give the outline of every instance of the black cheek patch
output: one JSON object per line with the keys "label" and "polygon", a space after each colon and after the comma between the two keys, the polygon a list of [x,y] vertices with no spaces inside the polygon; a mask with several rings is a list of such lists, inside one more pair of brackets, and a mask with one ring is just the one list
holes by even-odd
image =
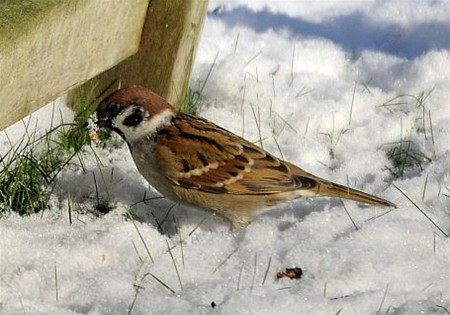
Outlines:
{"label": "black cheek patch", "polygon": [[130,127],[134,127],[141,123],[143,120],[143,114],[139,108],[137,108],[128,116],[124,119],[123,124],[124,125]]}

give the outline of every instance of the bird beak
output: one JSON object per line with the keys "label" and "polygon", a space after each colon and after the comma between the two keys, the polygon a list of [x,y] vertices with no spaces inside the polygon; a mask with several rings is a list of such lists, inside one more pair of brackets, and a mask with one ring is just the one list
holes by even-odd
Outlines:
{"label": "bird beak", "polygon": [[93,130],[97,131],[99,129],[107,128],[111,129],[113,128],[112,123],[112,119],[107,115],[99,114],[97,110],[95,113],[91,114],[87,120],[84,125],[84,128],[89,131]]}
{"label": "bird beak", "polygon": [[99,128],[112,128],[112,117],[111,117],[106,113],[104,113],[102,114],[97,111],[97,113],[96,111],[97,119],[96,123]]}
{"label": "bird beak", "polygon": [[98,107],[95,113],[94,114],[96,121],[95,120],[96,125],[100,128],[105,128],[114,129],[114,126],[115,127],[113,122],[115,118],[120,113],[123,108],[118,104],[115,103],[109,104],[104,101]]}

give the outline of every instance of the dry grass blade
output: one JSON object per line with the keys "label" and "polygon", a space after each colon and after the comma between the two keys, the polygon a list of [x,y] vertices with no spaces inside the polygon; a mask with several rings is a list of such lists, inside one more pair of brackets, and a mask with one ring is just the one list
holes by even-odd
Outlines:
{"label": "dry grass blade", "polygon": [[397,101],[407,97],[412,97],[409,95],[399,95],[390,99],[384,103],[380,105],[376,106],[379,107],[384,108],[388,110],[391,113],[395,112],[390,108],[392,107],[406,105],[409,103],[406,101]]}
{"label": "dry grass blade", "polygon": [[342,199],[338,199],[340,200],[345,211],[347,215],[350,219],[353,225],[358,232],[359,229],[355,222],[351,216],[345,205],[345,204]]}
{"label": "dry grass blade", "polygon": [[261,130],[261,126],[260,115],[259,106],[258,109],[258,114],[257,116],[254,108],[252,103],[251,105],[250,103],[252,111],[256,125],[258,132],[259,138],[258,142],[259,142],[261,148],[263,148],[262,137]]}
{"label": "dry grass blade", "polygon": [[176,232],[178,235],[179,236],[180,248],[181,258],[183,268],[185,265],[184,251],[183,246],[183,241],[180,228],[178,222],[173,214],[172,217],[174,224],[176,228]]}
{"label": "dry grass blade", "polygon": [[449,309],[441,305],[437,305],[435,306],[445,311],[447,315],[448,313],[450,315],[450,313]]}
{"label": "dry grass blade", "polygon": [[277,140],[273,134],[272,136],[274,141],[280,154],[281,159],[283,159],[284,161],[284,156],[282,152],[281,148]]}
{"label": "dry grass blade", "polygon": [[434,146],[435,142],[433,128],[432,120],[431,115],[431,110],[429,110],[428,113],[429,120],[429,124],[431,136],[432,142]]}
{"label": "dry grass blade", "polygon": [[137,255],[139,260],[140,260],[141,264],[145,263],[144,262],[144,261],[140,254],[134,241],[132,240],[131,239],[132,245]]}
{"label": "dry grass blade", "polygon": [[238,32],[237,35],[234,48],[234,54],[236,54],[238,46],[240,36],[240,32]]}
{"label": "dry grass blade", "polygon": [[380,304],[378,309],[376,313],[376,315],[378,315],[380,312],[386,298],[388,292],[389,284],[388,282],[386,285],[386,286],[383,297]]}
{"label": "dry grass blade", "polygon": [[426,190],[428,181],[429,173],[428,173],[425,179],[423,191],[422,196],[422,201],[424,201],[425,197]]}
{"label": "dry grass blade", "polygon": [[354,83],[354,89],[353,91],[351,104],[349,116],[348,127],[350,127],[352,119],[353,108],[354,104],[355,97],[357,85],[356,80]]}
{"label": "dry grass blade", "polygon": [[266,280],[270,269],[272,259],[272,255],[269,259],[267,268],[266,269],[262,283],[262,286],[264,286]]}
{"label": "dry grass blade", "polygon": [[236,248],[219,264],[215,269],[214,268],[213,274],[219,270],[239,249],[239,247]]}
{"label": "dry grass blade", "polygon": [[253,290],[256,277],[257,269],[257,252],[255,252],[254,259],[254,264],[253,268],[254,266],[252,281],[250,291],[251,293]]}
{"label": "dry grass blade", "polygon": [[386,215],[394,210],[394,208],[393,208],[391,209],[390,209],[387,211],[381,214],[370,218],[365,221],[367,222],[373,220],[375,220],[382,217]]}
{"label": "dry grass blade", "polygon": [[217,53],[211,66],[204,81],[202,86],[201,87],[199,91],[199,93],[201,96],[206,85],[209,80],[209,78],[217,61],[219,54],[220,53]]}
{"label": "dry grass blade", "polygon": [[368,92],[369,94],[373,95],[372,91],[370,90],[369,86],[372,81],[372,79],[369,79],[367,82],[363,81],[361,83],[364,88],[364,90]]}
{"label": "dry grass blade", "polygon": [[206,216],[192,229],[192,231],[187,235],[190,236],[203,224],[203,223],[213,215],[215,214],[211,214]]}
{"label": "dry grass blade", "polygon": [[164,225],[164,224],[168,218],[171,212],[177,205],[175,202],[174,204],[170,206],[165,215],[161,221],[161,226]]}
{"label": "dry grass blade", "polygon": [[148,256],[152,263],[154,263],[154,260],[152,255],[141,233],[137,226],[135,221],[133,217],[130,212],[127,212],[127,214],[134,226],[143,245],[146,251]]}
{"label": "dry grass blade", "polygon": [[70,192],[68,195],[68,210],[69,224],[72,225],[72,209],[71,205]]}
{"label": "dry grass blade", "polygon": [[143,281],[147,276],[151,276],[154,279],[165,288],[170,292],[174,294],[176,293],[173,289],[161,280],[158,277],[151,273],[146,273],[142,278]]}
{"label": "dry grass blade", "polygon": [[392,182],[393,187],[394,187],[409,201],[413,204],[416,209],[417,209],[431,222],[444,236],[449,237],[449,235],[440,227],[424,212],[412,199],[397,186],[393,183]]}
{"label": "dry grass blade", "polygon": [[290,88],[293,84],[294,80],[294,68],[295,52],[296,48],[294,44],[293,52],[292,53],[291,64],[290,81],[289,86]]}
{"label": "dry grass blade", "polygon": [[259,56],[262,54],[262,51],[259,51],[259,52],[255,54],[251,59],[250,57],[250,60],[245,63],[244,68],[247,66]]}
{"label": "dry grass blade", "polygon": [[237,291],[241,290],[240,289],[240,286],[242,274],[244,266],[244,262],[241,266],[238,277],[237,287]]}
{"label": "dry grass blade", "polygon": [[57,266],[55,262],[54,269],[54,273],[55,289],[55,298],[57,302],[59,299],[58,282],[58,277]]}
{"label": "dry grass blade", "polygon": [[129,206],[130,208],[134,207],[139,204],[142,203],[146,204],[149,201],[161,199],[163,199],[166,197],[160,196],[145,198],[145,194],[144,193],[144,198],[141,200],[132,204]]}
{"label": "dry grass blade", "polygon": [[166,242],[169,254],[172,260],[174,267],[176,271],[177,277],[180,285],[180,289],[183,290],[183,286],[180,274],[174,257],[171,249],[169,245],[169,243],[167,239],[166,238]]}
{"label": "dry grass blade", "polygon": [[280,137],[280,136],[285,129],[287,125],[291,131],[292,131],[296,134],[297,134],[297,130],[289,123],[289,121],[293,116],[294,113],[292,113],[290,114],[288,119],[287,120],[285,119],[279,114],[275,111],[272,112],[283,122],[283,123],[282,127],[278,133],[276,135],[277,138]]}

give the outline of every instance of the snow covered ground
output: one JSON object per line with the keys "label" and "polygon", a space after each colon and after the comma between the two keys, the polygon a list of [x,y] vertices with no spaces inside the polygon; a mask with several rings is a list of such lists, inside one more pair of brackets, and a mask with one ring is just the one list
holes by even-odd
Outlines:
{"label": "snow covered ground", "polygon": [[[138,203],[144,198],[159,196],[137,172],[125,145],[113,151],[94,148],[105,167],[99,168],[92,150],[85,150],[86,173],[73,164],[63,172],[51,197],[52,209],[27,218],[12,214],[0,219],[0,314],[381,314],[450,314],[450,239],[444,235],[450,233],[450,1],[224,1],[211,0],[191,84],[194,90],[204,89],[199,114],[320,176],[370,192],[396,203],[399,207],[391,211],[345,201],[346,210],[338,199],[309,199],[287,204],[257,218],[245,230],[231,231],[225,221],[196,210],[179,207],[164,198]],[[422,165],[408,167],[403,175],[391,184],[389,170],[394,165],[387,153],[400,149],[400,141]],[[92,214],[98,199],[92,174],[97,178],[101,200],[112,202],[113,211],[99,216]],[[276,273],[292,266],[301,267],[304,273],[300,280],[276,279]],[[7,130],[10,139],[18,139],[22,132],[20,123]],[[44,128],[51,106],[34,115]],[[8,147],[5,134],[0,134],[1,151]],[[55,101],[56,108],[64,108],[64,98]],[[68,203],[72,208],[72,224],[68,223]],[[136,221],[128,219],[128,210],[135,215]]]}

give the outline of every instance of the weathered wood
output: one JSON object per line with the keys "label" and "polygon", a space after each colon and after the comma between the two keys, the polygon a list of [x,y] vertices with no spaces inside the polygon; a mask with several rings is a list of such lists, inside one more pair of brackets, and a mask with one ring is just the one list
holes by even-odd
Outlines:
{"label": "weathered wood", "polygon": [[143,85],[153,90],[173,104],[178,105],[182,104],[188,88],[189,79],[195,53],[208,4],[208,0],[150,0],[148,8],[140,45],[138,52],[118,65],[95,78],[70,93],[70,102],[76,106],[80,95],[98,96],[108,86],[115,82],[120,81],[122,87],[133,85]]}
{"label": "weathered wood", "polygon": [[17,121],[71,89],[120,62],[137,51],[148,2],[148,0],[73,0],[69,1],[51,0],[0,0],[0,130]]}

